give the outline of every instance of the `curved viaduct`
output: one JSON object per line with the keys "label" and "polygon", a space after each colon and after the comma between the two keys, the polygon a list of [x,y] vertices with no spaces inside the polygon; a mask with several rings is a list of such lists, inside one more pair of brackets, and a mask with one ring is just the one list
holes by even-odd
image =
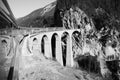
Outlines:
{"label": "curved viaduct", "polygon": [[[71,30],[64,30],[58,31],[44,32],[37,34],[30,35],[27,37],[26,38],[24,41],[23,46],[21,52],[22,50],[22,55],[26,56],[35,55],[32,52],[32,51],[37,50],[39,50],[39,52],[44,54],[44,56],[48,58],[57,60],[62,66],[66,66],[73,67],[74,63],[73,58],[72,43],[72,37],[74,33],[79,33],[80,31],[80,29],[73,29]],[[65,49],[63,53],[63,50],[63,46],[65,46]],[[62,42],[65,41],[65,43]],[[65,39],[67,40],[64,40]]]}

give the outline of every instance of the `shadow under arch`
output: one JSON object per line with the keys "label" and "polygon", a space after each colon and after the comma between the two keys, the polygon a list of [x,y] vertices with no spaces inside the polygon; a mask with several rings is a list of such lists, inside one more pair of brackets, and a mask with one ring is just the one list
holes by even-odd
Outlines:
{"label": "shadow under arch", "polygon": [[43,35],[41,42],[41,54],[42,52],[45,56],[45,50],[47,50],[45,44],[48,40],[48,39],[47,35]]}
{"label": "shadow under arch", "polygon": [[67,46],[68,48],[67,44],[69,44],[69,39],[70,37],[68,32],[63,32],[61,39],[62,51],[63,64],[63,66],[66,66],[67,58]]}
{"label": "shadow under arch", "polygon": [[35,36],[33,39],[33,42],[36,42],[37,40],[37,38]]}
{"label": "shadow under arch", "polygon": [[73,32],[71,38],[72,36],[72,46],[73,56],[74,58],[76,54],[80,54],[81,53],[80,50],[82,47],[82,42],[81,38],[82,38],[80,31],[76,31],[78,30],[74,31]]}
{"label": "shadow under arch", "polygon": [[81,32],[76,30],[77,31],[73,31],[72,36],[73,37],[75,37],[76,41],[80,41],[76,38],[81,38]]}
{"label": "shadow under arch", "polygon": [[32,41],[33,42],[32,46],[32,50],[36,50],[38,42],[38,40],[35,36]]}
{"label": "shadow under arch", "polygon": [[52,57],[55,61],[56,60],[56,56],[57,50],[56,49],[58,48],[57,44],[59,44],[58,40],[59,42],[59,37],[57,33],[54,33],[51,38],[51,45],[52,53]]}

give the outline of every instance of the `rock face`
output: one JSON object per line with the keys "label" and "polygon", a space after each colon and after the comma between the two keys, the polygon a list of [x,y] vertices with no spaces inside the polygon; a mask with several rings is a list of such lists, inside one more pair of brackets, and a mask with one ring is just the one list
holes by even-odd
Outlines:
{"label": "rock face", "polygon": [[120,14],[119,16],[120,10],[119,11],[120,5],[117,4],[120,3],[120,0],[113,0],[115,1],[111,0],[95,0],[97,1],[91,0],[63,0],[65,1],[61,0],[57,0],[57,5],[56,6],[54,19],[55,19],[56,26],[61,26],[60,22],[62,22],[58,19],[60,19],[60,13],[58,12],[63,11],[70,9],[72,5],[73,6],[77,6],[81,9],[90,17],[94,15],[95,13],[95,9],[99,7],[104,9],[105,11],[111,15],[112,15],[120,19]]}
{"label": "rock face", "polygon": [[[61,10],[62,18],[62,23],[64,28],[69,29],[73,29],[77,28],[81,30],[81,32],[79,33],[74,34],[73,39],[73,48],[74,58],[78,63],[79,67],[82,67],[87,70],[95,72],[101,73],[103,77],[108,79],[111,75],[114,80],[118,79],[119,71],[119,56],[120,52],[119,49],[120,45],[119,40],[119,31],[118,33],[117,28],[114,24],[116,21],[116,19],[115,19],[109,15],[106,11],[101,8],[97,8],[95,11],[96,13],[93,18],[88,17],[86,13],[77,7],[72,6],[70,9],[63,12]],[[115,67],[110,67],[110,65],[113,66],[117,66]],[[96,22],[94,23],[93,24],[93,19]],[[98,24],[96,23],[98,19]]]}

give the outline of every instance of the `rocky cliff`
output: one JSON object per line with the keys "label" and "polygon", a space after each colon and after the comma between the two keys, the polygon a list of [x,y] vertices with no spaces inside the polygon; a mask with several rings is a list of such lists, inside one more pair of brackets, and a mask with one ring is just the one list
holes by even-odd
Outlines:
{"label": "rocky cliff", "polygon": [[86,13],[89,17],[93,17],[96,13],[95,14],[95,9],[100,7],[100,8],[104,9],[107,13],[113,16],[118,19],[120,19],[120,14],[119,16],[120,10],[119,9],[120,7],[119,2],[120,4],[120,0],[95,0],[97,1],[91,0],[63,0],[65,1],[61,0],[57,0],[57,3],[54,16],[55,21],[54,21],[57,26],[61,26],[60,22],[61,23],[62,22],[58,19],[60,19],[60,11],[64,11],[69,9],[69,8],[73,6],[77,6]]}
{"label": "rocky cliff", "polygon": [[[92,0],[84,1],[73,1],[69,0],[61,1],[63,0],[58,0],[54,17],[54,23],[58,26],[62,26],[67,29],[73,29],[77,28],[81,30],[81,32],[79,33],[74,34],[73,39],[73,47],[74,59],[78,62],[78,66],[83,68],[89,71],[99,72],[99,70],[103,77],[108,79],[108,78],[112,77],[111,79],[115,80],[119,80],[119,72],[118,74],[119,68],[119,59],[120,49],[119,51],[120,46],[119,39],[120,39],[119,35],[119,27],[120,23],[119,18],[119,14],[116,14],[120,11],[116,9],[119,7],[116,3],[117,1],[116,2],[108,1],[103,1],[101,0],[96,3],[92,2]],[[99,4],[95,6],[94,5],[94,4]],[[85,5],[86,5],[84,8],[82,7]],[[117,11],[113,12],[111,12],[115,10]],[[82,2],[82,6],[80,5]],[[107,7],[108,9],[105,8]],[[88,8],[90,9],[85,9]],[[114,69],[113,67],[114,65]],[[113,6],[114,5],[116,6]]]}
{"label": "rocky cliff", "polygon": [[[66,0],[62,1],[64,0],[58,0],[54,2],[50,4],[49,4],[46,6],[42,8],[36,10],[26,16],[25,16],[21,18],[17,19],[17,22],[19,26],[28,27],[43,27],[48,26],[46,27],[52,26],[52,27],[56,26],[58,27],[62,27],[62,20],[61,20],[62,18],[60,12],[63,12],[69,9],[73,6],[77,6],[78,7],[82,10],[90,17],[95,18],[96,13],[95,10],[97,8],[101,8],[105,10],[109,15],[114,17],[115,19],[120,20],[120,14],[119,16],[120,11],[119,9],[120,7],[119,2],[120,4],[120,0],[95,0],[97,1],[91,0]],[[94,23],[97,24],[98,20],[94,19]]]}

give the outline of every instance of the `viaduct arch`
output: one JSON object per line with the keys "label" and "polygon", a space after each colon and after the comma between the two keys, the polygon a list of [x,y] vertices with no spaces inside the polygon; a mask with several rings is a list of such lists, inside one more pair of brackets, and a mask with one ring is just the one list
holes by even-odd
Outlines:
{"label": "viaduct arch", "polygon": [[[72,67],[74,66],[73,53],[72,45],[73,47],[72,42],[73,44],[72,38],[73,34],[78,33],[80,33],[80,30],[78,29],[75,29],[71,30],[64,30],[60,31],[46,32],[40,33],[36,35],[33,35],[29,36],[28,40],[29,42],[29,44],[28,44],[31,51],[31,53],[34,48],[31,47],[33,47],[38,48],[41,54],[42,53],[43,53],[45,57],[56,60],[57,61],[63,66],[68,66]],[[33,43],[35,38],[38,40],[36,45],[33,46]],[[34,55],[33,53],[32,55]]]}

